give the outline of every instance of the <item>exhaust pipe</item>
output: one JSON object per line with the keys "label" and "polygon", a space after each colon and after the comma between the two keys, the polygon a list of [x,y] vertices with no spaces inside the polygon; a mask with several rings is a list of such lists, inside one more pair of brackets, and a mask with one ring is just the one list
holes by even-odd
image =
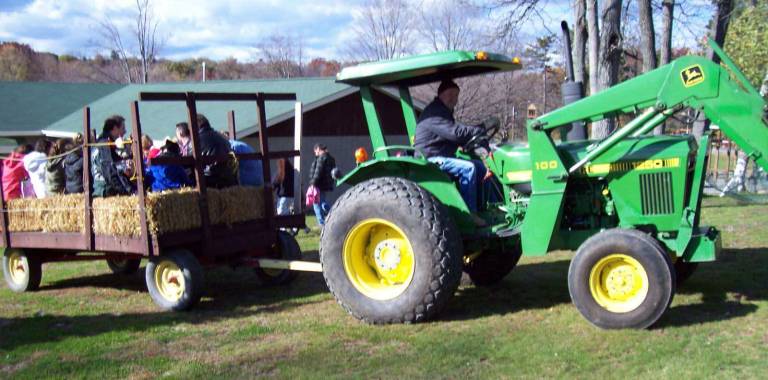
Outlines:
{"label": "exhaust pipe", "polygon": [[[561,93],[564,106],[577,101],[584,97],[582,82],[575,82],[571,45],[570,33],[567,21],[562,21],[561,25],[563,37],[563,55],[566,69],[567,80],[561,85]],[[586,140],[586,132],[586,126],[584,122],[579,121],[572,123],[570,127],[563,127],[561,133],[561,140],[566,141]]]}

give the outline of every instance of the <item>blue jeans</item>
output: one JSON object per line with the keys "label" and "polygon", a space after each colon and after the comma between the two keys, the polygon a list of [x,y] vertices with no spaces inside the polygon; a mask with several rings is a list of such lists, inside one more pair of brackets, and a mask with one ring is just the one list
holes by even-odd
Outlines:
{"label": "blue jeans", "polygon": [[478,160],[467,160],[449,157],[436,156],[428,158],[428,161],[435,163],[445,172],[454,179],[458,180],[460,193],[470,212],[476,212],[478,208],[477,205],[477,183],[485,176],[486,170],[484,164]]}
{"label": "blue jeans", "polygon": [[278,197],[276,208],[276,215],[291,215],[291,206],[293,203],[293,197]]}
{"label": "blue jeans", "polygon": [[318,194],[319,201],[313,205],[313,207],[317,220],[317,221],[320,226],[324,226],[326,218],[330,210],[330,206],[327,202],[323,191],[319,191]]}

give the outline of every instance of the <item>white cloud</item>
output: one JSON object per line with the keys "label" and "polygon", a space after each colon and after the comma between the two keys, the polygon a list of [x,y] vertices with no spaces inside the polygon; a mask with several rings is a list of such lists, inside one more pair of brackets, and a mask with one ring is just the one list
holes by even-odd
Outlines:
{"label": "white cloud", "polygon": [[[333,55],[340,35],[352,19],[350,11],[356,4],[356,0],[334,0],[309,3],[297,0],[279,1],[255,1],[241,0],[221,1],[199,0],[165,0],[153,2],[154,13],[160,23],[159,32],[166,37],[166,45],[160,56],[171,58],[181,58],[206,56],[215,59],[233,57],[244,61],[258,59],[258,53],[254,46],[265,36],[277,32],[303,38],[307,44],[306,50],[312,57],[316,54]],[[131,0],[32,0],[27,6],[6,12],[0,12],[0,38],[30,44],[33,48],[60,54],[64,53],[93,54],[91,42],[98,38],[98,21],[108,18],[120,28],[122,33],[129,34],[134,23],[135,3]]]}

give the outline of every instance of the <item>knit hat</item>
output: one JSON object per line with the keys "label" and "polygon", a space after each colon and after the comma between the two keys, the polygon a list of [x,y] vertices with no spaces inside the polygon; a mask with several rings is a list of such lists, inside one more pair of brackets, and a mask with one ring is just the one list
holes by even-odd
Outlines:
{"label": "knit hat", "polygon": [[456,83],[451,80],[443,80],[440,84],[437,91],[438,96],[440,94],[444,91],[453,88],[459,89],[459,87]]}

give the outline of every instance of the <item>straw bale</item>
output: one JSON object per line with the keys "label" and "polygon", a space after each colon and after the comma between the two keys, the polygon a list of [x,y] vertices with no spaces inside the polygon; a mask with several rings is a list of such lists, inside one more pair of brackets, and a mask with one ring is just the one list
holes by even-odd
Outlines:
{"label": "straw bale", "polygon": [[84,198],[84,194],[70,194],[68,195],[60,195],[43,198],[41,200],[47,210],[42,220],[42,230],[45,232],[84,232],[84,209],[83,211]]}
{"label": "straw bale", "polygon": [[82,232],[84,215],[83,210],[83,196],[78,194],[60,195],[40,199],[34,198],[21,198],[10,200],[7,205],[8,213],[9,230],[15,232],[33,232],[37,231],[52,232]]}
{"label": "straw bale", "polygon": [[[83,194],[78,194],[56,196],[40,199],[15,199],[8,202],[9,216],[9,230],[14,231],[84,232]],[[146,208],[150,234],[160,235],[171,232],[183,231],[199,228],[201,224],[200,212],[198,203],[199,193],[191,188],[180,189],[147,194]],[[223,189],[209,189],[207,197],[211,224],[223,224],[229,226],[233,224],[262,218],[264,214],[263,202],[264,190],[260,187],[247,187],[237,186]],[[94,234],[130,237],[141,237],[141,229],[137,196],[114,196],[106,198],[94,198],[92,207]]]}

